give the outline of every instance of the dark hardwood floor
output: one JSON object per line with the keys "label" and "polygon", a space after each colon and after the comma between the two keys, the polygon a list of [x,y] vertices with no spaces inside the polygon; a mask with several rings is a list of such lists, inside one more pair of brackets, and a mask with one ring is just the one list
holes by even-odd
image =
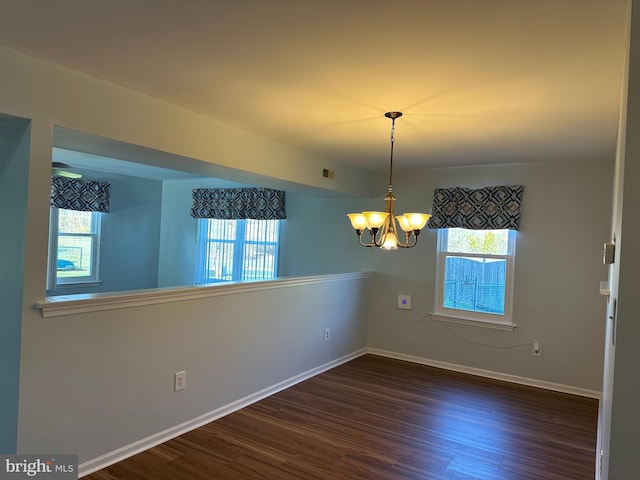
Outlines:
{"label": "dark hardwood floor", "polygon": [[340,479],[517,480],[591,480],[595,476],[597,400],[562,394],[485,379],[371,355],[366,355],[308,380],[207,425],[84,478],[88,480],[118,480],[127,479],[160,480],[264,479],[277,480],[319,479],[336,480]]}

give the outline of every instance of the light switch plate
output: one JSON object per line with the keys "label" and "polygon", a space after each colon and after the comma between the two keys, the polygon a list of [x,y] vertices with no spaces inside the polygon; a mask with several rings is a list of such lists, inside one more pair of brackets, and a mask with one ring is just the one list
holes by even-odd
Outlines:
{"label": "light switch plate", "polygon": [[398,295],[398,303],[397,305],[398,309],[403,309],[410,310],[411,308],[411,296],[409,295]]}

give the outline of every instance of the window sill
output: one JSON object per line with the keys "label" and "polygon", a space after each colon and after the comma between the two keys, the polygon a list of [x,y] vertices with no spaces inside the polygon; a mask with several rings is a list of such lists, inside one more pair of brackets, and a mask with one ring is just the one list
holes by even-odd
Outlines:
{"label": "window sill", "polygon": [[433,320],[470,326],[500,330],[507,331],[513,331],[517,326],[516,324],[480,319],[472,319],[454,316],[446,315],[438,313],[433,313],[431,316]]}
{"label": "window sill", "polygon": [[56,283],[56,289],[74,288],[83,287],[88,287],[101,286],[103,282],[99,280],[94,281],[88,281],[68,282]]}

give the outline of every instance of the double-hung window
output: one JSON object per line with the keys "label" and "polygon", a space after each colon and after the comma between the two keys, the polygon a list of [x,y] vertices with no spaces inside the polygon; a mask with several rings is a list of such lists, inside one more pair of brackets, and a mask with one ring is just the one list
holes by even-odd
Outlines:
{"label": "double-hung window", "polygon": [[70,210],[52,207],[50,217],[49,256],[49,268],[48,289],[54,289],[61,285],[98,282],[101,213],[97,212]]}
{"label": "double-hung window", "polygon": [[435,317],[440,319],[463,322],[481,322],[508,329],[513,329],[512,306],[516,231],[511,230],[471,230],[459,228],[443,228],[438,231],[438,242]]}
{"label": "double-hung window", "polygon": [[210,219],[198,219],[198,250],[196,272],[196,284],[251,280],[263,280],[275,278],[277,274],[280,220],[258,220],[244,219],[232,220]]}

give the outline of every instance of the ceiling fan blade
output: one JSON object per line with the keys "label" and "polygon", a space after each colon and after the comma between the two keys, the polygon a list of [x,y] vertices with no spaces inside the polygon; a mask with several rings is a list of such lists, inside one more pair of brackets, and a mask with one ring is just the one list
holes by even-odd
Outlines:
{"label": "ceiling fan blade", "polygon": [[82,174],[75,173],[65,170],[66,169],[73,168],[69,165],[61,162],[54,161],[52,164],[52,174],[55,175],[64,177],[77,179],[82,177]]}
{"label": "ceiling fan blade", "polygon": [[52,173],[55,175],[69,178],[78,179],[82,177],[82,175],[80,174],[75,173],[57,169],[52,169]]}

